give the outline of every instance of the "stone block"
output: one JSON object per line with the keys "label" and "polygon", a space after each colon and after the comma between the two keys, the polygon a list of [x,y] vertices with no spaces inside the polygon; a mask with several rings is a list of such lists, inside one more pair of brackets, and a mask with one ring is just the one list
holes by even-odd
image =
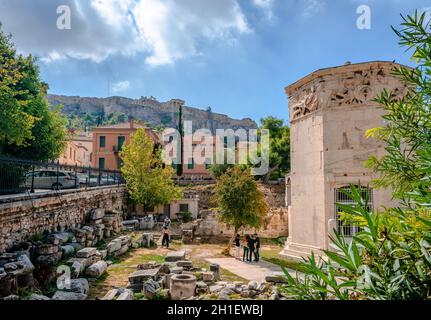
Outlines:
{"label": "stone block", "polygon": [[103,297],[102,296],[101,300],[114,300],[117,295],[118,291],[118,289],[113,289],[109,290],[107,294]]}
{"label": "stone block", "polygon": [[64,301],[75,300],[86,300],[87,296],[87,295],[79,293],[63,291],[57,291],[52,298],[52,300],[60,300]]}
{"label": "stone block", "polygon": [[202,280],[205,282],[213,282],[215,281],[215,277],[213,272],[209,271],[211,272],[203,272],[202,275]]}
{"label": "stone block", "polygon": [[89,267],[87,268],[86,273],[88,276],[97,278],[103,275],[105,271],[106,271],[108,266],[106,262],[102,260],[93,264]]}
{"label": "stone block", "polygon": [[175,267],[171,269],[171,273],[175,274],[179,274],[183,273],[184,270],[183,267]]}
{"label": "stone block", "polygon": [[186,270],[189,270],[193,268],[193,263],[192,261],[184,260],[180,260],[182,261],[177,261],[176,264],[178,267],[182,267]]}
{"label": "stone block", "polygon": [[92,220],[96,220],[103,219],[105,215],[105,209],[97,208],[99,209],[94,209],[90,214],[90,219]]}
{"label": "stone block", "polygon": [[89,295],[90,291],[89,283],[87,279],[83,278],[79,278],[81,279],[72,279],[70,285],[70,290],[67,290],[67,291]]}
{"label": "stone block", "polygon": [[156,280],[159,276],[159,268],[155,268],[157,269],[140,270],[136,271],[130,275],[129,276],[129,283],[133,285],[134,284],[142,284],[146,281],[150,279]]}
{"label": "stone block", "polygon": [[63,257],[69,257],[74,255],[75,251],[75,250],[74,246],[69,245],[65,245],[61,247],[63,253]]}
{"label": "stone block", "polygon": [[52,300],[48,297],[43,295],[36,294],[32,293],[34,294],[31,294],[29,298],[28,299],[28,300],[33,301],[43,301]]}
{"label": "stone block", "polygon": [[56,254],[59,250],[59,245],[55,244],[41,244],[37,246],[36,253],[39,255],[47,255]]}
{"label": "stone block", "polygon": [[76,256],[79,258],[88,258],[92,256],[96,255],[97,251],[97,249],[92,247],[88,247],[83,249],[82,249],[77,252]]}
{"label": "stone block", "polygon": [[265,281],[269,283],[283,284],[287,283],[286,277],[284,273],[282,272],[270,272],[272,273],[267,273],[265,276]]}
{"label": "stone block", "polygon": [[110,255],[114,253],[115,252],[120,250],[122,246],[122,240],[120,239],[115,239],[111,241],[107,246],[108,255]]}
{"label": "stone block", "polygon": [[125,289],[118,297],[116,300],[119,301],[128,301],[133,300],[133,291],[128,289]]}
{"label": "stone block", "polygon": [[167,262],[174,262],[181,261],[185,260],[186,252],[184,251],[173,251],[175,252],[170,252],[166,255],[165,260]]}

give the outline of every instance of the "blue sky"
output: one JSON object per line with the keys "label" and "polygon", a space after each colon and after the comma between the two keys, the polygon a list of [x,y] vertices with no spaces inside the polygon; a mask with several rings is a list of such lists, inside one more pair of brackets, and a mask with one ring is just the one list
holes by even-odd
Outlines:
{"label": "blue sky", "polygon": [[[211,105],[213,110],[237,118],[249,117],[257,121],[270,114],[288,120],[287,101],[283,88],[314,70],[343,64],[347,61],[354,63],[372,60],[391,60],[410,65],[409,54],[399,47],[390,26],[398,26],[401,20],[400,13],[411,13],[416,9],[423,10],[431,6],[429,1],[419,0],[173,0],[0,0],[0,19],[6,32],[12,32],[17,46],[21,52],[34,54],[39,57],[43,79],[50,84],[50,93],[72,95],[103,97],[117,95],[135,98],[152,95],[162,102],[176,97],[185,100],[188,105],[204,109]],[[361,5],[368,5],[371,10],[371,30],[359,30],[356,25],[357,9]],[[71,30],[57,29],[57,6],[67,4],[71,10]]]}

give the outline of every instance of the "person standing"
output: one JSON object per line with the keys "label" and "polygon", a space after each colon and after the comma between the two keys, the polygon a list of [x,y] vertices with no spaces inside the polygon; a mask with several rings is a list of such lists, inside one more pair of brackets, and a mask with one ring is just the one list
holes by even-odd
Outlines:
{"label": "person standing", "polygon": [[241,246],[241,238],[239,234],[237,234],[235,238],[235,258],[238,260],[240,260]]}
{"label": "person standing", "polygon": [[162,233],[162,247],[166,245],[166,248],[169,248],[170,237],[169,230],[167,227],[164,227]]}
{"label": "person standing", "polygon": [[254,235],[255,250],[254,255],[255,253],[255,262],[259,262],[260,258],[260,239],[256,232]]}
{"label": "person standing", "polygon": [[248,261],[251,262],[255,253],[255,242],[252,236],[249,236],[247,241],[249,252]]}
{"label": "person standing", "polygon": [[248,243],[249,237],[247,234],[243,239],[242,243],[243,247],[243,261],[248,261],[249,257],[249,252]]}

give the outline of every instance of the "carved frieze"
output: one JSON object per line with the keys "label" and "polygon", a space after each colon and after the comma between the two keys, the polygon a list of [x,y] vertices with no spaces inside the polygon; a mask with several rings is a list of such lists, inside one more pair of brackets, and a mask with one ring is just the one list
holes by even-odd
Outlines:
{"label": "carved frieze", "polygon": [[316,87],[312,86],[301,93],[297,96],[290,99],[290,103],[292,104],[292,120],[298,119],[306,115],[315,111],[319,108],[319,100],[316,91]]}

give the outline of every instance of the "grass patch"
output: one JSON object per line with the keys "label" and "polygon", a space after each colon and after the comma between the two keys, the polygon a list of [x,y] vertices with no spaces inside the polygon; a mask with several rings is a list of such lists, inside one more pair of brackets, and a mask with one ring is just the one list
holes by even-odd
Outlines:
{"label": "grass patch", "polygon": [[268,262],[278,265],[285,268],[290,269],[301,272],[305,272],[305,268],[302,266],[302,262],[284,257],[279,254],[280,249],[271,249],[269,250],[262,250],[260,254],[261,254],[261,259]]}

